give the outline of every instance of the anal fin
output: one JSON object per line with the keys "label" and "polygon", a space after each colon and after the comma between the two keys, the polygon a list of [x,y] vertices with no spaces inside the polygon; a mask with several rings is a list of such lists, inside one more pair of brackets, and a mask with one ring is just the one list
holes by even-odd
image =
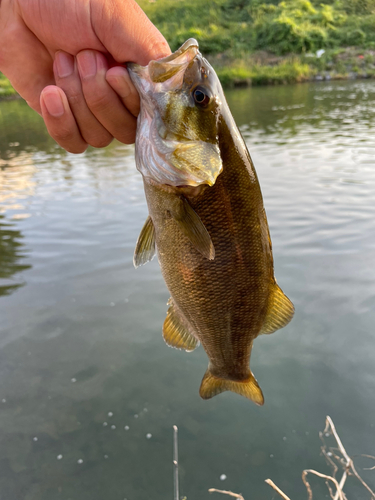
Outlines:
{"label": "anal fin", "polygon": [[154,257],[155,253],[155,230],[154,225],[150,216],[148,216],[138,238],[135,249],[133,259],[133,263],[135,268],[148,262]]}
{"label": "anal fin", "polygon": [[294,306],[290,300],[283,292],[276,283],[271,286],[266,316],[260,334],[270,334],[281,328],[285,327],[291,320],[294,314]]}
{"label": "anal fin", "polygon": [[166,318],[163,325],[163,337],[166,343],[170,346],[179,349],[183,349],[188,352],[192,351],[199,345],[199,341],[190,333],[178,314],[172,300],[167,303],[171,305],[168,310]]}
{"label": "anal fin", "polygon": [[208,369],[203,377],[199,392],[201,397],[204,399],[209,399],[225,391],[231,391],[247,398],[251,400],[260,406],[264,404],[264,399],[262,391],[251,371],[249,378],[243,381],[234,381],[217,377],[212,374],[209,369]]}

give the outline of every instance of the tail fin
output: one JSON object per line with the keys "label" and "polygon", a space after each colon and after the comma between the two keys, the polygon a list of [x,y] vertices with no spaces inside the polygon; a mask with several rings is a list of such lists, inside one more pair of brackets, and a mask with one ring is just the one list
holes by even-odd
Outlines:
{"label": "tail fin", "polygon": [[264,399],[262,391],[257,382],[253,374],[250,371],[250,377],[243,381],[234,381],[220,378],[211,374],[209,368],[203,377],[200,389],[200,396],[204,399],[209,399],[225,391],[231,391],[250,399],[258,405],[264,405]]}

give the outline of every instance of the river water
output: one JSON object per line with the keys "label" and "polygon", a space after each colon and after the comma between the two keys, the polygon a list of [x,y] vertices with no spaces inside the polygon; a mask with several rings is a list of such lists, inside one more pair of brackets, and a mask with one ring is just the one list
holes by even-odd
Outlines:
{"label": "river water", "polygon": [[[286,329],[255,340],[251,365],[267,399],[261,408],[235,394],[226,393],[205,402],[197,394],[208,360],[202,348],[189,354],[166,347],[160,335],[169,297],[156,260],[136,270],[132,263],[133,247],[147,214],[140,174],[135,169],[133,147],[114,143],[105,150],[93,150],[77,156],[65,153],[48,137],[40,118],[21,101],[0,103],[0,500],[164,500],[172,497],[172,424],[179,427],[180,469],[180,492],[190,500],[225,497],[207,492],[210,487],[241,492],[247,500],[264,500],[280,498],[263,480],[270,478],[294,500],[307,497],[300,473],[307,467],[329,474],[330,470],[320,452],[319,431],[323,429],[326,414],[332,417],[349,455],[375,453],[375,82],[361,81],[246,89],[227,92],[229,104],[251,152],[261,184],[273,243],[276,276],[281,287],[294,302],[297,314]],[[348,479],[349,498],[368,498],[353,478]],[[315,498],[325,498],[329,495],[322,480],[311,479]],[[375,487],[375,471],[364,471],[362,476]],[[374,466],[370,459],[359,459],[358,468]]]}

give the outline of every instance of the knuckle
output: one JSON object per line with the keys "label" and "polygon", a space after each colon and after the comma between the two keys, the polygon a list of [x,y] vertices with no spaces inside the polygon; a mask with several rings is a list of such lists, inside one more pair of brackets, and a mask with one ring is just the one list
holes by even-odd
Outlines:
{"label": "knuckle", "polygon": [[87,104],[90,109],[95,111],[98,112],[103,112],[107,110],[109,105],[108,96],[104,93],[96,92],[92,92],[94,93],[89,93],[85,94],[85,99]]}
{"label": "knuckle", "polygon": [[66,127],[60,126],[58,129],[54,130],[55,131],[51,134],[55,140],[59,143],[68,143],[74,139],[74,133],[71,129]]}
{"label": "knuckle", "polygon": [[74,107],[81,103],[83,99],[83,97],[81,93],[75,90],[69,90],[71,91],[67,91],[66,94],[69,104],[72,107]]}
{"label": "knuckle", "polygon": [[100,136],[102,137],[97,137],[89,139],[85,138],[85,139],[92,147],[99,148],[103,148],[107,146],[113,141],[113,137],[111,136]]}

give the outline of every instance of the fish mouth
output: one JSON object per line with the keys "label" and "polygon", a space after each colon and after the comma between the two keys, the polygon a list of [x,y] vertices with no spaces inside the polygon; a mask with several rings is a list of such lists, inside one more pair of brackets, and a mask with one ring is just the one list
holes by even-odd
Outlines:
{"label": "fish mouth", "polygon": [[[173,54],[160,59],[150,61],[146,67],[133,63],[128,63],[129,75],[140,95],[141,109],[138,119],[136,145],[136,158],[137,168],[143,175],[161,184],[176,186],[197,186],[203,184],[213,186],[222,168],[220,149],[216,141],[206,139],[207,135],[199,134],[193,122],[200,119],[195,112],[195,103],[191,93],[191,87],[195,79],[199,82],[203,73],[200,69],[203,59],[199,51],[198,42],[191,37]],[[186,110],[186,122],[179,126]],[[192,123],[188,123],[189,113],[193,116]]]}
{"label": "fish mouth", "polygon": [[170,55],[160,59],[150,61],[147,66],[142,66],[135,63],[128,63],[127,67],[130,71],[130,75],[138,91],[145,90],[145,80],[154,84],[162,84],[168,81],[168,87],[176,88],[182,85],[183,77],[185,71],[199,53],[199,45],[196,39],[190,38],[177,50]]}

